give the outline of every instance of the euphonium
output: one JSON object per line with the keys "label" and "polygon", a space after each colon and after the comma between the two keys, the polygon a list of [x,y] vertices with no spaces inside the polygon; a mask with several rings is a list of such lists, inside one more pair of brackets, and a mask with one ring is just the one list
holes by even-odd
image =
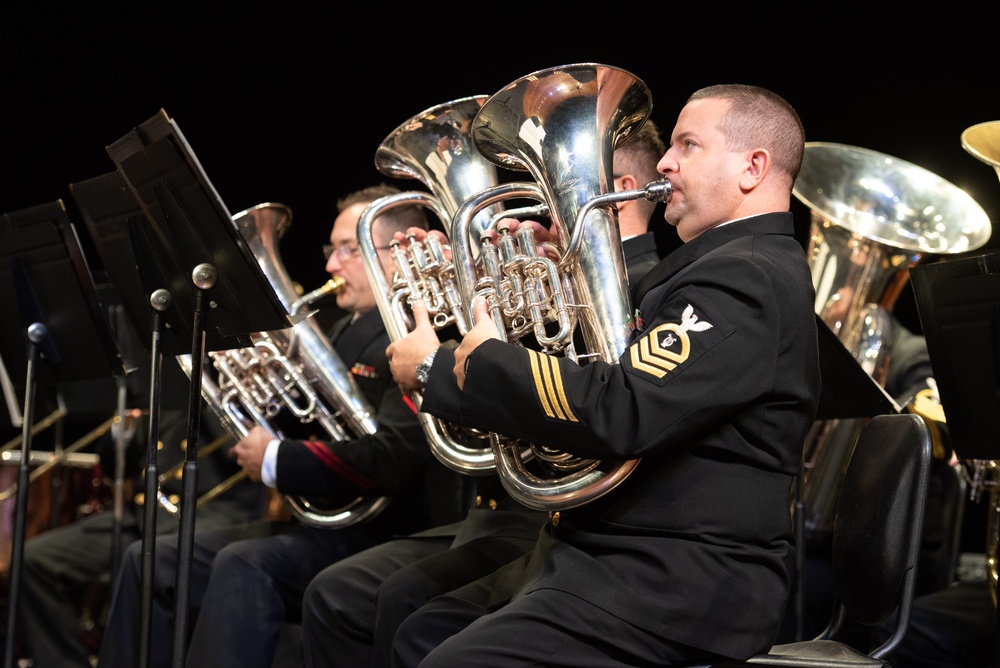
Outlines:
{"label": "euphonium", "polygon": [[[909,277],[908,269],[932,254],[951,254],[974,250],[988,240],[990,232],[986,214],[964,191],[917,165],[866,148],[812,141],[805,146],[803,163],[792,193],[811,210],[811,227],[807,253],[816,294],[815,312],[875,381],[884,386],[890,358],[893,326],[890,313]],[[803,460],[803,500],[805,508],[805,527],[811,539],[823,543],[830,535],[841,479],[863,423],[858,418],[819,421],[807,437]]]}
{"label": "euphonium", "polygon": [[[253,347],[208,353],[217,377],[202,373],[202,396],[235,438],[243,438],[254,425],[264,426],[276,439],[284,437],[277,420],[285,418],[293,424],[319,424],[331,440],[341,441],[376,432],[374,411],[356,385],[348,370],[312,317],[296,318],[302,310],[325,295],[336,292],[343,285],[331,282],[299,298],[278,253],[278,241],[291,221],[292,211],[281,204],[265,203],[234,215],[233,221],[284,306],[297,324],[286,330],[252,334]],[[338,528],[370,520],[388,505],[390,497],[359,497],[345,505],[329,509],[322,500],[285,496],[284,500],[303,524],[323,528]],[[177,357],[183,369],[190,375],[192,367],[189,354]]]}
{"label": "euphonium", "polygon": [[[408,299],[422,297],[436,330],[453,324],[461,335],[469,330],[468,317],[457,290],[452,263],[441,244],[431,236],[424,243],[412,242],[406,249],[394,243],[391,253],[397,271],[390,287],[378,258],[372,234],[373,223],[380,214],[394,207],[413,204],[427,207],[440,219],[446,230],[462,202],[473,194],[497,184],[496,168],[473,147],[469,127],[487,96],[475,96],[452,101],[428,109],[412,117],[390,133],[377,149],[375,159],[377,169],[388,176],[418,179],[430,192],[406,192],[384,197],[372,203],[359,218],[357,237],[367,275],[373,287],[378,306],[391,340],[396,341],[406,335],[413,325]],[[487,435],[451,425],[421,412],[419,418],[432,452],[449,468],[468,474],[491,473],[494,469],[493,455]],[[478,219],[481,234],[496,209],[482,211]],[[419,408],[421,395],[415,391],[412,398]]]}
{"label": "euphonium", "polygon": [[[615,202],[640,197],[663,201],[670,197],[670,185],[664,181],[627,193],[611,193],[613,151],[648,119],[652,100],[646,84],[627,71],[604,65],[585,63],[542,70],[516,80],[484,102],[472,125],[472,136],[479,151],[495,164],[530,172],[536,184],[505,184],[469,197],[454,218],[450,236],[455,270],[466,314],[477,296],[486,295],[494,323],[503,339],[514,342],[530,335],[541,352],[564,355],[581,364],[593,359],[615,364],[628,345],[631,307]],[[638,459],[616,462],[586,460],[531,444],[531,458],[524,456],[525,444],[491,433],[496,468],[507,491],[522,504],[539,509],[563,509],[582,505],[611,491],[635,469]],[[514,238],[501,229],[497,246],[472,228],[471,222],[480,208],[510,197],[536,197],[539,191],[548,211],[559,260],[539,256],[529,229],[520,227]],[[535,460],[534,472],[527,467],[529,458]]]}

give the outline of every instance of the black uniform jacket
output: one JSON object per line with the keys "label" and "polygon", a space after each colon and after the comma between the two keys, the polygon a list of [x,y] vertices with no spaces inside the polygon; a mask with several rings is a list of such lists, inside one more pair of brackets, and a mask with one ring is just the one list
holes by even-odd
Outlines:
{"label": "black uniform jacket", "polygon": [[452,373],[454,355],[437,355],[421,408],[448,420],[552,446],[577,455],[611,461],[641,456],[638,467],[616,488],[595,501],[559,513],[560,521],[544,528],[518,591],[554,588],[568,592],[652,633],[736,658],[769,648],[778,631],[789,591],[793,544],[788,492],[799,467],[804,439],[816,416],[820,387],[813,290],[806,256],[794,237],[791,213],[776,213],[740,220],[708,231],[671,253],[635,286],[633,298],[640,310],[631,343],[615,365],[595,361],[585,366],[494,340],[485,341],[471,357],[464,390],[459,392]]}
{"label": "black uniform jacket", "polygon": [[376,432],[345,441],[285,440],[280,444],[277,460],[277,488],[281,493],[299,495],[319,495],[346,499],[360,495],[394,497],[389,507],[368,523],[368,527],[383,534],[406,533],[460,520],[469,508],[464,477],[447,469],[432,456],[412,403],[402,396],[390,373],[385,352],[389,339],[378,309],[371,309],[349,325],[350,316],[334,325],[330,333],[331,344],[352,375],[360,391],[375,410]]}

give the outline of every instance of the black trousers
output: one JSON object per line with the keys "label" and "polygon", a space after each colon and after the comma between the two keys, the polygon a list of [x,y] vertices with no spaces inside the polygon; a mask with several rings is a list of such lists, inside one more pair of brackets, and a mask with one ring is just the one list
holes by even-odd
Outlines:
{"label": "black trousers", "polygon": [[505,581],[526,565],[529,554],[498,571],[448,595],[438,597],[404,620],[395,638],[393,666],[425,668],[463,666],[482,668],[515,668],[519,666],[539,666],[572,668],[649,665],[664,666],[689,666],[722,658],[648,633],[566,592],[549,589],[514,596],[510,602],[494,610],[494,591],[506,589]]}
{"label": "black trousers", "polygon": [[328,567],[313,580],[306,592],[303,607],[303,640],[307,668],[342,666],[389,666],[393,637],[405,619],[434,597],[468,584],[531,551],[536,541],[513,537],[490,536],[472,540],[451,548],[452,537],[415,537],[392,540]]}

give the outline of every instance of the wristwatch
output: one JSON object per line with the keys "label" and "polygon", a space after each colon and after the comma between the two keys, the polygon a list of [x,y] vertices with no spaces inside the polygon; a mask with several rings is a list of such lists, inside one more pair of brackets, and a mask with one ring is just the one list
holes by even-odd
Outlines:
{"label": "wristwatch", "polygon": [[416,376],[421,385],[426,385],[432,365],[438,349],[436,347],[416,368]]}

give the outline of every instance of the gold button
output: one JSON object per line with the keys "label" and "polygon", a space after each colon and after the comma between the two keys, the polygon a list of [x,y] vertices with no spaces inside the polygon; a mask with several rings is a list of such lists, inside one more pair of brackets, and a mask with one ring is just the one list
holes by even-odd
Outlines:
{"label": "gold button", "polygon": [[560,519],[560,511],[549,511],[549,520],[553,527],[558,526]]}
{"label": "gold button", "polygon": [[483,504],[483,500],[481,496],[477,494],[475,501],[475,505],[477,508],[481,508]]}
{"label": "gold button", "polygon": [[497,501],[494,499],[490,499],[489,502],[489,506],[491,510],[496,510],[498,505]]}

